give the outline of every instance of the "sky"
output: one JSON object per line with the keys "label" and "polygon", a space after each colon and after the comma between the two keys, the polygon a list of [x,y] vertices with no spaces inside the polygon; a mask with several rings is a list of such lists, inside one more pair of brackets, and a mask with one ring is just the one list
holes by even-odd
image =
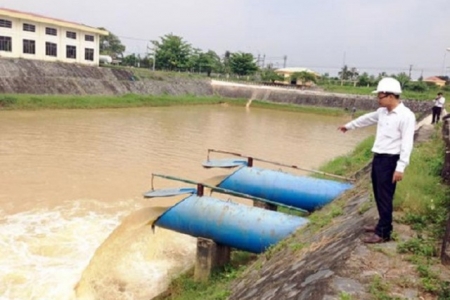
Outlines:
{"label": "sky", "polygon": [[344,64],[370,74],[377,75],[384,70],[387,74],[411,73],[413,79],[437,75],[450,75],[450,0],[444,0],[304,0],[148,0],[0,0],[0,7],[34,13],[96,27],[103,27],[119,37],[126,48],[126,54],[134,53],[144,55],[151,41],[170,33],[180,36],[194,47],[205,51],[213,50],[222,56],[227,51],[235,52],[239,51],[251,53],[266,64],[271,63],[275,67],[283,68],[285,55],[287,67],[306,67],[320,73],[328,73],[334,77]]}

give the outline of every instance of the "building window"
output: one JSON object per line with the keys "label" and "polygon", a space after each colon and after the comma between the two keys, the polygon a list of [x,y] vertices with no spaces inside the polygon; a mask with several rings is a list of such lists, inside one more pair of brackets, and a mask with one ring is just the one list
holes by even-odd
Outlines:
{"label": "building window", "polygon": [[23,26],[23,31],[34,32],[36,31],[36,29],[35,25],[24,23]]}
{"label": "building window", "polygon": [[94,61],[94,49],[89,48],[85,48],[85,60],[88,61]]}
{"label": "building window", "polygon": [[57,35],[57,29],[54,28],[46,27],[46,35],[58,36]]}
{"label": "building window", "polygon": [[69,58],[76,59],[76,46],[72,46],[68,45],[66,47],[66,57]]}
{"label": "building window", "polygon": [[23,42],[23,53],[26,54],[35,54],[35,42],[34,40],[30,40],[24,39]]}
{"label": "building window", "polygon": [[46,42],[46,55],[49,56],[57,57],[57,45],[56,43]]}
{"label": "building window", "polygon": [[0,36],[0,51],[4,51],[11,52],[12,50],[12,38],[10,37]]}
{"label": "building window", "polygon": [[85,35],[85,41],[95,42],[94,41],[94,36],[92,35]]}
{"label": "building window", "polygon": [[75,32],[67,31],[66,33],[66,37],[72,39],[76,39],[77,34]]}
{"label": "building window", "polygon": [[2,19],[0,19],[0,27],[8,28],[12,28],[12,22],[8,20]]}

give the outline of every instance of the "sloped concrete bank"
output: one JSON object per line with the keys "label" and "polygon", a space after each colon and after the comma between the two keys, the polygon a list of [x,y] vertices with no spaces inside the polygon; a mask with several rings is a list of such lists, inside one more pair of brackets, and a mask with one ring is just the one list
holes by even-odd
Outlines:
{"label": "sloped concrete bank", "polygon": [[[239,84],[205,79],[197,79],[180,76],[170,76],[157,73],[150,79],[138,79],[133,73],[133,69],[116,69],[78,65],[59,62],[47,62],[31,60],[0,58],[0,93],[15,94],[46,94],[85,95],[120,95],[132,93],[136,94],[159,95],[163,94],[176,95],[184,95],[188,94],[202,96],[216,95],[229,98],[239,98],[260,100],[278,103],[304,105],[322,107],[327,107],[362,110],[373,110],[377,108],[378,104],[374,97],[369,96],[348,95],[306,90],[300,90],[275,87]],[[430,110],[430,104],[425,101],[404,100],[405,104],[415,112],[424,112]]]}
{"label": "sloped concrete bank", "polygon": [[[330,205],[322,209],[321,221],[322,227],[315,225],[300,230],[288,239],[281,242],[274,250],[270,250],[249,267],[244,274],[231,285],[231,294],[228,300],[251,300],[255,299],[268,300],[283,300],[287,299],[304,300],[343,300],[343,295],[347,295],[346,299],[370,300],[374,298],[370,285],[377,276],[393,281],[408,278],[412,283],[390,292],[400,299],[426,299],[419,297],[419,291],[410,275],[414,267],[400,258],[394,261],[388,260],[386,256],[399,257],[396,252],[397,242],[393,241],[373,246],[364,244],[360,238],[364,236],[363,225],[374,224],[378,216],[374,201],[370,199],[368,192],[371,188],[369,177],[371,166],[370,164],[355,175],[358,180],[355,188],[348,191]],[[426,142],[434,131],[433,125],[429,125],[429,117],[420,122],[416,134],[416,143]],[[395,223],[394,227],[400,240],[409,238],[409,226]]]}
{"label": "sloped concrete bank", "polygon": [[346,292],[357,297],[354,299],[369,299],[369,295],[362,284],[355,279],[359,274],[347,274],[349,270],[346,265],[353,252],[364,247],[358,237],[362,234],[362,227],[374,219],[376,212],[374,208],[363,214],[360,213],[362,206],[370,201],[368,195],[363,193],[352,197],[346,203],[341,216],[334,218],[327,228],[316,233],[309,231],[299,232],[287,241],[282,242],[280,249],[272,255],[263,256],[248,270],[246,274],[233,285],[230,300],[271,299],[306,299],[311,300],[318,299],[339,299],[340,292]]}
{"label": "sloped concrete bank", "polygon": [[182,95],[191,94],[204,96],[212,94],[212,88],[209,80],[202,80],[178,77],[167,77],[155,76],[155,80],[141,80],[137,81],[131,70],[86,66],[75,64],[48,62],[19,59],[4,59],[0,60],[0,93],[16,94],[58,94],[81,95],[119,95],[132,93],[137,94],[159,94]]}
{"label": "sloped concrete bank", "polygon": [[[350,95],[324,92],[308,90],[289,89],[277,87],[250,85],[218,81],[212,81],[213,90],[215,94],[230,98],[240,98],[260,100],[286,104],[292,104],[325,107],[343,108],[349,110],[355,109],[367,111],[376,110],[378,107],[378,103],[373,96]],[[430,104],[426,101],[405,100],[402,101],[412,110],[418,113],[431,110]]]}

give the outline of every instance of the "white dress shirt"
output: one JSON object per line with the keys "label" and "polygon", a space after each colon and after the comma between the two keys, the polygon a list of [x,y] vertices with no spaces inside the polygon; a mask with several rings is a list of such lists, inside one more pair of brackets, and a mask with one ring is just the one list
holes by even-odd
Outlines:
{"label": "white dress shirt", "polygon": [[405,168],[409,163],[410,156],[413,146],[415,127],[415,116],[412,111],[401,103],[396,108],[389,112],[387,108],[383,107],[378,109],[374,112],[366,114],[346,124],[344,127],[350,130],[371,125],[377,123],[377,128],[375,141],[371,151],[379,154],[399,154],[400,156],[395,170],[403,173]]}
{"label": "white dress shirt", "polygon": [[436,107],[440,107],[442,108],[445,102],[445,98],[442,96],[440,96],[440,97],[434,100],[434,106]]}

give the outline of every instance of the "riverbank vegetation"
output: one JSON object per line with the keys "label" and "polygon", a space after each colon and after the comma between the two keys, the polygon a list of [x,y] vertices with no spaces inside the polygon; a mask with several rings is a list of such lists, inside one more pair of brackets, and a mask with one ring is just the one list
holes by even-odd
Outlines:
{"label": "riverbank vegetation", "polygon": [[[196,105],[213,105],[238,106],[245,107],[249,101],[245,99],[226,98],[218,96],[205,96],[185,95],[181,96],[169,95],[146,95],[128,94],[120,96],[66,95],[34,95],[16,94],[14,95],[0,95],[0,110],[29,110],[52,109],[89,109],[112,108],[151,107],[177,106]],[[307,106],[303,106],[287,104],[280,104],[254,100],[251,104],[251,108],[258,108],[318,114],[338,116],[348,114],[345,110],[334,108]]]}
{"label": "riverbank vegetation", "polygon": [[[400,82],[404,93],[403,98],[407,99],[426,100],[434,99],[437,92],[450,92],[450,81],[448,76],[440,76],[435,73],[434,80],[428,81],[421,76],[416,80],[412,80],[412,69],[407,73],[400,69],[395,73],[388,73],[382,70],[372,74],[358,70],[358,66],[344,65],[338,73],[334,76],[327,73],[320,74],[312,70],[298,67],[295,73],[277,71],[281,68],[271,62],[266,63],[264,57],[256,57],[252,54],[240,51],[233,52],[229,51],[219,54],[212,50],[204,51],[192,45],[182,37],[170,33],[162,36],[157,40],[151,41],[154,53],[148,53],[143,57],[134,53],[124,56],[125,48],[118,37],[111,33],[108,37],[102,37],[101,48],[101,53],[112,56],[116,64],[111,67],[126,68],[135,74],[135,78],[154,78],[158,72],[163,73],[167,76],[173,74],[192,77],[214,78],[241,82],[267,84],[281,83],[290,86],[308,88],[312,86],[316,89],[327,91],[367,95],[374,89],[380,79],[387,76],[394,77]],[[446,85],[442,87],[435,84],[436,80]]]}
{"label": "riverbank vegetation", "polygon": [[[442,266],[439,259],[439,254],[450,202],[448,195],[450,191],[449,187],[443,184],[440,174],[443,166],[445,152],[440,130],[436,128],[432,138],[428,141],[416,145],[411,156],[411,163],[406,172],[404,180],[398,185],[394,205],[394,218],[396,223],[410,225],[412,234],[408,239],[398,237],[400,233],[394,232],[394,237],[397,248],[393,254],[376,245],[368,247],[369,251],[381,252],[387,256],[382,259],[391,261],[393,266],[397,264],[396,260],[406,261],[414,267],[409,278],[396,280],[392,280],[378,276],[374,276],[367,289],[374,299],[400,299],[392,295],[392,291],[400,288],[409,288],[417,290],[420,295],[431,299],[450,299],[450,289],[449,278],[445,278],[445,272],[439,271]],[[245,269],[249,267],[257,267],[255,260],[259,257],[240,251],[234,251],[231,264],[224,269],[213,274],[211,281],[204,283],[198,283],[194,281],[191,274],[187,274],[175,279],[165,294],[160,296],[158,300],[169,299],[175,300],[200,299],[228,299],[232,282],[239,279]],[[321,171],[346,176],[351,176],[370,162],[372,156],[371,149],[373,142],[372,136],[358,145],[352,153],[336,158],[320,168]],[[324,212],[320,210],[308,216],[314,227],[319,230],[335,217],[341,215],[338,203],[335,209],[330,209],[325,217]],[[287,239],[259,256],[269,257],[281,247],[302,246],[291,243]],[[342,293],[339,299],[355,299],[350,294]],[[369,193],[371,188],[369,180],[363,184]],[[367,209],[375,205],[372,197]]]}
{"label": "riverbank vegetation", "polygon": [[97,95],[33,95],[0,95],[0,108],[13,110],[20,109],[27,110],[50,109],[86,109],[109,108],[149,107],[172,106],[218,104],[228,102],[245,105],[245,101],[241,99],[226,99],[219,97],[206,97],[190,95],[177,96],[169,95],[146,95],[128,94],[119,96]]}

